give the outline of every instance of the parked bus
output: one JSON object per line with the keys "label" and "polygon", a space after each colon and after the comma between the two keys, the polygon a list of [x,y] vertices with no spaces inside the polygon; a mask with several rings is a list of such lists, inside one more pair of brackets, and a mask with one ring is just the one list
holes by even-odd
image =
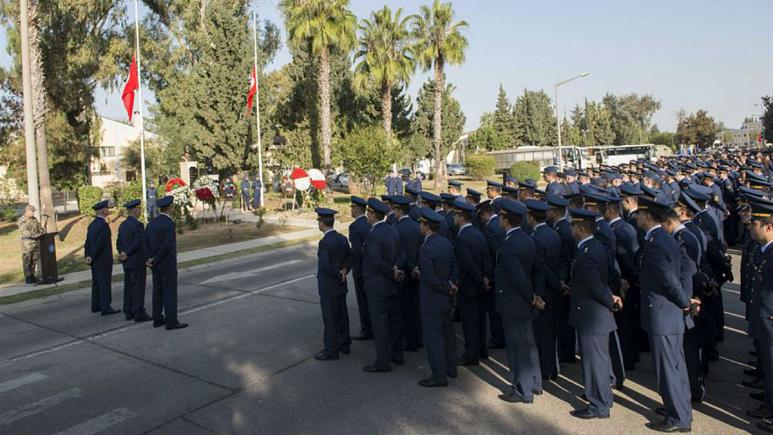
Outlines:
{"label": "parked bus", "polygon": [[654,160],[657,155],[655,145],[649,144],[644,144],[640,145],[598,146],[580,147],[572,146],[562,147],[563,166],[573,167],[577,169],[582,169],[590,167],[597,167],[602,164],[607,165],[618,165],[642,158],[649,160]]}

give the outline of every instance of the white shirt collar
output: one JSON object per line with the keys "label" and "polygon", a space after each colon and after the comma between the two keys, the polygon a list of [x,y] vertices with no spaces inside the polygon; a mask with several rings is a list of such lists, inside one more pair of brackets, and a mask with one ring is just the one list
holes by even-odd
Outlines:
{"label": "white shirt collar", "polygon": [[604,220],[603,216],[598,216],[595,218],[595,222],[599,222],[603,220]]}
{"label": "white shirt collar", "polygon": [[660,225],[655,225],[655,226],[651,228],[646,232],[645,236],[645,240],[650,240],[651,238],[652,233],[657,229],[663,227]]}
{"label": "white shirt collar", "polygon": [[517,231],[515,230],[521,229],[521,226],[516,226],[518,227],[514,227],[508,230],[506,234],[506,238],[508,238],[512,232]]}
{"label": "white shirt collar", "polygon": [[371,229],[375,228],[378,224],[381,224],[386,222],[385,220],[381,220],[376,222],[372,225]]}
{"label": "white shirt collar", "polygon": [[409,215],[406,215],[402,216],[402,217],[398,219],[398,221],[402,221],[403,219],[410,218],[410,216]]}
{"label": "white shirt collar", "polygon": [[491,215],[488,220],[487,223],[490,223],[492,219],[496,218],[497,216],[498,218],[498,214],[495,213]]}
{"label": "white shirt collar", "polygon": [[457,234],[461,234],[462,231],[466,228],[472,226],[472,224],[471,223],[467,223],[463,225],[459,228],[459,229]]}
{"label": "white shirt collar", "polygon": [[577,246],[579,250],[582,246],[582,245],[591,239],[595,238],[591,235],[583,239],[579,242]]}
{"label": "white shirt collar", "polygon": [[546,223],[544,222],[543,222],[536,224],[533,228],[534,232],[535,231],[539,228],[546,225]]}
{"label": "white shirt collar", "polygon": [[616,222],[622,219],[620,216],[617,217],[609,221],[610,226],[611,225]]}
{"label": "white shirt collar", "polygon": [[334,228],[330,228],[332,229],[325,230],[323,234],[323,237],[327,235],[327,234],[331,232],[335,232],[336,230]]}
{"label": "white shirt collar", "polygon": [[765,245],[761,247],[761,252],[763,253],[767,252],[766,251],[770,246],[773,242],[773,241],[770,241],[765,244]]}
{"label": "white shirt collar", "polygon": [[355,218],[355,221],[360,219],[362,218],[366,218],[366,214],[363,214]]}
{"label": "white shirt collar", "polygon": [[676,228],[672,234],[674,235],[683,230],[686,229],[685,225],[681,223],[680,223],[678,227]]}

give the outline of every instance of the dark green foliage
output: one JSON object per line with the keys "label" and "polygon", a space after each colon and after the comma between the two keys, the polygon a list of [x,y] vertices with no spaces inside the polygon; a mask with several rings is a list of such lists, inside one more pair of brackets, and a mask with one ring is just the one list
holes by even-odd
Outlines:
{"label": "dark green foliage", "polygon": [[357,184],[362,192],[371,193],[375,186],[375,181],[380,179],[388,172],[393,161],[394,152],[396,145],[396,141],[387,137],[383,127],[375,125],[355,129],[343,140],[334,147],[333,162],[340,162],[349,172],[351,181]]}
{"label": "dark green foliage", "polygon": [[531,178],[536,180],[539,179],[540,173],[540,169],[538,163],[532,162],[520,161],[522,162],[516,162],[511,166],[510,171],[510,175],[515,178],[519,180],[524,180],[528,178]]}
{"label": "dark green foliage", "polygon": [[530,91],[525,88],[523,94],[518,97],[515,102],[513,108],[515,139],[517,145],[550,146],[557,144],[556,120],[554,114],[552,103],[550,97],[543,91]]}
{"label": "dark green foliage", "polygon": [[494,157],[480,154],[467,155],[465,159],[465,166],[466,174],[474,178],[483,179],[494,174],[496,163]]}
{"label": "dark green foliage", "polygon": [[762,118],[762,125],[764,140],[767,142],[773,142],[773,97],[769,96],[764,96],[762,100],[764,107],[764,114]]}
{"label": "dark green foliage", "polygon": [[[463,132],[465,121],[465,117],[463,113],[459,102],[452,95],[455,88],[449,84],[446,87],[442,97],[442,110],[441,123],[442,141],[441,156],[445,157],[452,145],[454,145]],[[416,133],[427,139],[432,140],[434,132],[433,124],[434,104],[434,81],[431,80],[424,83],[419,91],[416,102],[417,107],[414,122],[414,129]],[[427,148],[427,155],[431,151]]]}
{"label": "dark green foliage", "polygon": [[683,111],[679,115],[676,134],[676,140],[678,144],[691,145],[696,145],[700,148],[708,148],[714,143],[720,130],[718,125],[712,117],[704,110],[698,110],[696,113],[687,115]]}
{"label": "dark green foliage", "polygon": [[111,189],[111,195],[112,197],[119,215],[124,216],[126,215],[126,209],[124,208],[124,204],[131,200],[138,199],[143,200],[141,183],[137,181],[126,183],[113,185]]}
{"label": "dark green foliage", "polygon": [[103,199],[103,191],[101,188],[94,186],[80,186],[77,191],[77,197],[79,210],[82,215],[91,217],[95,216],[95,212],[92,208],[95,204]]}

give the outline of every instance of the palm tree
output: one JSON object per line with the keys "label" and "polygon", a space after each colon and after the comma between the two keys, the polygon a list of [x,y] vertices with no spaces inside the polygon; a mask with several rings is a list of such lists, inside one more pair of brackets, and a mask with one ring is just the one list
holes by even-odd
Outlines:
{"label": "palm tree", "polygon": [[461,30],[469,26],[465,21],[453,22],[454,12],[450,3],[442,3],[438,0],[434,0],[432,6],[422,6],[419,15],[415,16],[413,24],[413,35],[416,41],[414,50],[417,61],[426,71],[434,67],[434,99],[433,134],[435,165],[435,189],[440,186],[445,177],[445,168],[441,154],[442,130],[441,132],[442,94],[444,87],[444,71],[445,65],[461,64],[464,60],[464,52],[468,44],[467,39],[461,34]]}
{"label": "palm tree", "polygon": [[355,67],[355,87],[360,90],[367,89],[369,85],[374,84],[380,88],[383,122],[383,126],[387,136],[391,137],[392,131],[392,89],[397,84],[407,84],[415,68],[412,52],[409,24],[410,17],[402,18],[403,8],[396,9],[394,16],[387,5],[380,10],[373,12],[370,19],[363,19],[360,27],[361,35],[359,41],[360,47],[355,56],[355,60],[362,59]]}
{"label": "palm tree", "polygon": [[317,59],[319,67],[318,78],[318,96],[320,107],[321,135],[323,160],[324,167],[329,169],[331,161],[331,146],[332,138],[330,101],[331,97],[330,66],[330,53],[337,50],[347,52],[354,47],[356,38],[356,17],[348,9],[349,0],[286,0],[282,5],[286,18],[286,26],[289,34],[288,42],[295,47],[308,49]]}

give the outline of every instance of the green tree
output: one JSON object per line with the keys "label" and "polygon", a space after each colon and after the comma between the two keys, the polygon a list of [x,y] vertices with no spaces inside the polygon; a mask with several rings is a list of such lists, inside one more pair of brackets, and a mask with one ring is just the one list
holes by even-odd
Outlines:
{"label": "green tree", "polygon": [[[452,95],[454,89],[452,85],[447,84],[445,90],[441,95],[442,99],[441,103],[442,111],[441,117],[442,121],[441,132],[441,147],[439,151],[433,150],[432,154],[435,159],[439,159],[444,171],[445,167],[445,157],[448,153],[452,145],[456,144],[463,131],[466,119],[463,113],[459,102]],[[436,104],[433,96],[437,85],[431,80],[424,83],[417,96],[416,105],[417,107],[413,123],[415,132],[426,139],[432,141],[433,149],[437,133],[435,129],[435,114]]]}
{"label": "green tree", "polygon": [[513,106],[514,127],[516,143],[538,146],[552,146],[557,143],[556,120],[550,98],[543,90],[537,91],[530,91],[525,88],[523,94],[518,97]]}
{"label": "green tree", "polygon": [[288,42],[296,47],[307,50],[317,58],[317,87],[319,102],[321,142],[323,163],[325,168],[329,168],[331,161],[332,132],[331,121],[331,89],[330,60],[331,52],[339,51],[347,53],[354,47],[356,36],[356,18],[348,9],[349,0],[286,0],[281,3],[285,17],[285,23],[289,34]]}
{"label": "green tree", "polygon": [[377,183],[389,170],[395,154],[396,143],[395,139],[388,137],[383,129],[375,125],[354,129],[334,150],[336,160],[340,160],[350,175],[352,181],[358,184],[363,193],[371,195]]}
{"label": "green tree", "polygon": [[435,189],[445,183],[445,167],[441,152],[443,147],[442,111],[443,95],[445,89],[444,78],[444,70],[446,65],[461,64],[464,60],[464,53],[468,43],[467,39],[460,32],[469,26],[465,21],[454,22],[454,13],[451,3],[442,3],[438,0],[434,0],[432,6],[422,6],[419,14],[414,18],[413,33],[416,40],[415,50],[416,59],[425,71],[434,68],[434,86],[433,137],[435,164]]}
{"label": "green tree", "polygon": [[511,138],[501,133],[492,126],[490,125],[482,125],[468,137],[468,145],[471,151],[490,151],[507,149],[512,147]]}
{"label": "green tree", "polygon": [[383,126],[387,136],[392,137],[392,91],[395,86],[407,84],[416,67],[411,55],[410,34],[408,26],[410,17],[402,17],[403,9],[397,9],[393,16],[391,10],[387,5],[380,10],[373,12],[370,19],[363,19],[360,28],[361,35],[359,39],[360,47],[355,56],[355,60],[360,59],[355,68],[355,88],[362,90],[374,85],[380,92]]}
{"label": "green tree", "polygon": [[764,113],[761,120],[762,124],[763,134],[765,142],[773,142],[773,97],[769,96],[762,97],[762,101],[764,108]]}
{"label": "green tree", "polygon": [[576,105],[572,112],[572,124],[579,131],[582,136],[581,144],[584,146],[604,146],[613,144],[615,137],[610,113],[602,104],[592,101],[590,102],[586,99],[583,106]]}
{"label": "green tree", "polygon": [[676,134],[676,140],[678,144],[691,145],[695,145],[703,149],[708,148],[713,144],[717,137],[719,130],[718,125],[712,117],[704,110],[698,110],[695,114],[686,115],[682,110],[679,115]]}
{"label": "green tree", "polygon": [[647,133],[651,126],[651,119],[655,112],[660,109],[661,105],[660,100],[655,100],[652,95],[645,95],[639,96],[634,93],[618,96],[608,93],[602,98],[602,103],[610,114],[615,135],[614,145],[619,145],[639,143],[643,143],[647,138]]}
{"label": "green tree", "polygon": [[511,142],[514,137],[514,122],[512,114],[511,106],[506,93],[502,85],[500,83],[499,87],[495,111],[493,113],[492,126],[497,132],[499,137],[506,142]]}

